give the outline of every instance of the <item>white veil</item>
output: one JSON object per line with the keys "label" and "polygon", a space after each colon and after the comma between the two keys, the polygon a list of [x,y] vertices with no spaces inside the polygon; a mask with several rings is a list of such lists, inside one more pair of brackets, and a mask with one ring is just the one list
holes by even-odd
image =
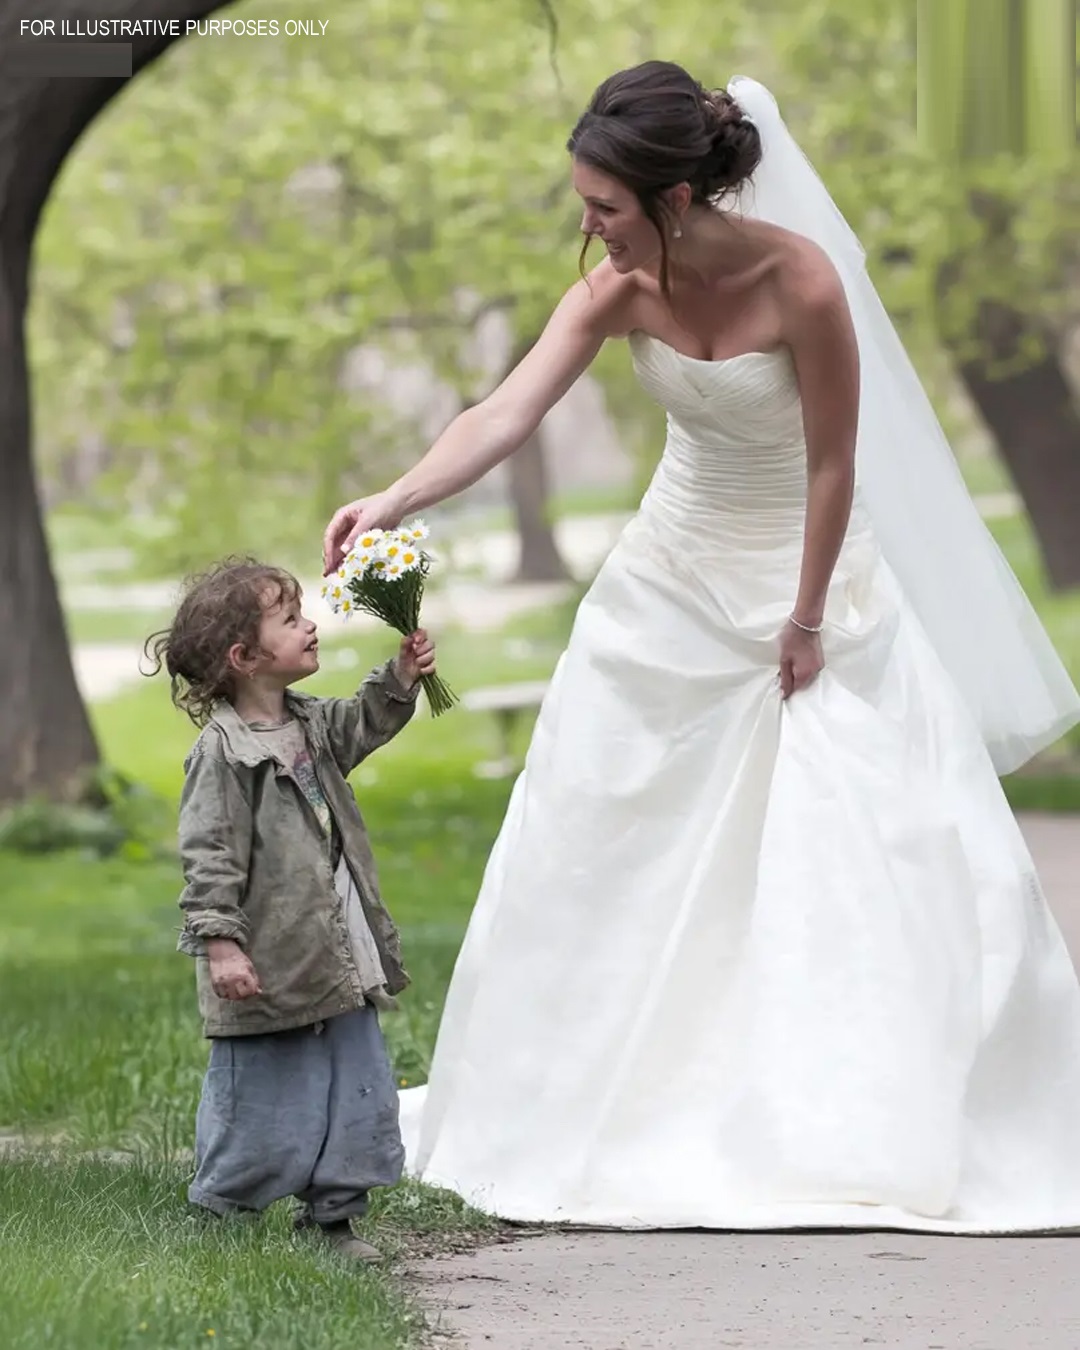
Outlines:
{"label": "white veil", "polygon": [[861,394],[856,463],[858,487],[885,556],[939,656],[976,717],[998,773],[1010,773],[1080,720],[1080,698],[1035,612],[976,509],[931,404],[866,270],[864,250],[784,123],[773,95],[757,81],[739,76],[727,88],[759,131],[764,155],[740,202],[741,213],[781,225],[814,240],[830,257],[842,279],[856,329],[861,363]]}

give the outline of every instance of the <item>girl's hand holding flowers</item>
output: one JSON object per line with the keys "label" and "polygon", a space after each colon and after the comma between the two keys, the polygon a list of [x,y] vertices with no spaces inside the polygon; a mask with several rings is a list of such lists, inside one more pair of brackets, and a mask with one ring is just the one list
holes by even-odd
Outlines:
{"label": "girl's hand holding flowers", "polygon": [[436,670],[435,646],[425,630],[421,629],[416,632],[403,638],[395,662],[396,672],[400,681],[405,687],[410,688],[423,677],[434,675]]}
{"label": "girl's hand holding flowers", "polygon": [[432,559],[422,546],[429,529],[419,520],[390,529],[366,528],[355,535],[355,543],[323,584],[322,597],[334,612],[347,616],[359,611],[372,614],[405,637],[397,660],[400,671],[414,675],[407,683],[421,682],[434,717],[448,710],[458,700],[435,670],[434,646],[420,625],[420,605]]}

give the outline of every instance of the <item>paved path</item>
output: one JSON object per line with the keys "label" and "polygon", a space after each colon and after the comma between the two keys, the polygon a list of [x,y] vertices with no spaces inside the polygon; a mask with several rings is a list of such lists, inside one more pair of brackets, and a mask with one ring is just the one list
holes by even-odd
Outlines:
{"label": "paved path", "polygon": [[[421,1264],[414,1275],[435,1326],[448,1335],[448,1350],[820,1350],[872,1347],[913,1350],[1078,1350],[1080,1340],[1080,1238],[1026,1239],[943,1238],[904,1234],[812,1234],[580,1233],[522,1237],[521,1241]],[[1021,822],[1076,963],[1080,961],[1080,818],[1031,815]]]}
{"label": "paved path", "polygon": [[[496,631],[518,615],[555,604],[572,592],[570,584],[509,584],[502,579],[512,574],[516,562],[517,538],[513,531],[491,531],[457,544],[445,583],[433,588],[424,603],[424,620],[435,629],[453,627],[469,632]],[[77,643],[72,647],[76,678],[86,701],[109,699],[140,680],[141,643]],[[68,610],[156,614],[173,606],[177,587],[172,581],[126,585],[96,584],[65,588],[64,601]],[[610,550],[628,517],[625,512],[563,518],[556,527],[559,546],[571,570],[582,579],[592,575]],[[381,626],[378,621],[364,614],[347,621],[329,611],[319,599],[321,578],[302,579],[306,611],[318,622],[322,635],[333,637]]]}
{"label": "paved path", "polygon": [[[435,631],[453,626],[467,632],[497,631],[520,614],[557,604],[571,593],[569,585],[555,584],[489,586],[468,582],[458,582],[424,599],[423,620]],[[110,699],[140,680],[140,668],[149,669],[140,643],[76,643],[72,650],[76,678],[85,701],[92,702]],[[305,612],[318,623],[321,639],[338,639],[357,632],[383,627],[380,621],[362,613],[347,621],[327,610],[319,598],[317,581],[304,590],[315,597],[311,602],[305,601]]]}
{"label": "paved path", "polygon": [[596,1233],[534,1238],[428,1264],[420,1273],[420,1287],[440,1330],[451,1333],[443,1344],[458,1350],[820,1350],[877,1347],[900,1350],[1075,1350],[1080,1344],[1080,1297],[1076,1277],[1080,1239],[925,1239],[907,1234],[711,1235],[679,1232],[643,1234]]}

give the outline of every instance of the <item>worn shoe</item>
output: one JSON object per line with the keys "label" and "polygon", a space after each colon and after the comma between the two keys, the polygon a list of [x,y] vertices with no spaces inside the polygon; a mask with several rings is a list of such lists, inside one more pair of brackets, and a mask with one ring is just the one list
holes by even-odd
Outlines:
{"label": "worn shoe", "polygon": [[322,1240],[329,1244],[337,1253],[349,1259],[367,1264],[376,1264],[382,1262],[383,1256],[379,1250],[354,1234],[348,1221],[343,1221],[337,1223],[316,1225]]}
{"label": "worn shoe", "polygon": [[299,1232],[307,1232],[316,1236],[346,1258],[367,1264],[375,1264],[383,1261],[383,1254],[376,1248],[355,1235],[348,1220],[324,1224],[316,1222],[308,1213],[302,1212],[294,1218],[294,1228]]}

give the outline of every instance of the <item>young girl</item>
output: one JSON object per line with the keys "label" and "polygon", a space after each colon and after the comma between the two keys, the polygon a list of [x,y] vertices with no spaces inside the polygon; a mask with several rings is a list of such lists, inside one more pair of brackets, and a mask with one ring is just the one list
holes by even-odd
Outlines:
{"label": "young girl", "polygon": [[370,1188],[397,1183],[404,1163],[395,1086],[377,1014],[407,983],[395,927],[381,902],[369,840],[346,775],[411,720],[421,676],[435,670],[434,645],[422,630],[404,639],[395,658],[369,675],[351,698],[321,698],[293,692],[289,687],[319,670],[316,624],[302,614],[300,585],[285,571],[250,560],[227,560],[190,582],[171,627],[153,640],[153,656],[169,670],[173,701],[203,730],[187,759],[179,820],[179,843],[186,884],[179,902],[185,917],[178,948],[196,958],[198,997],[205,1035],[213,1040],[196,1123],[196,1170],[188,1199],[217,1215],[260,1210],[290,1194],[302,1202],[296,1225],[323,1237],[344,1254],[365,1261],[379,1260],[379,1251],[352,1235],[350,1218],[364,1213]]}

